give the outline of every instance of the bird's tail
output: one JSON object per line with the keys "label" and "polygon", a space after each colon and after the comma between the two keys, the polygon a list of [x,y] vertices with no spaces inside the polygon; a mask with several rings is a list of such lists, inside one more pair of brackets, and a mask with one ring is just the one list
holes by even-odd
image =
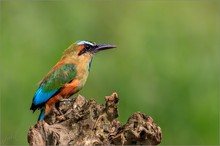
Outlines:
{"label": "bird's tail", "polygon": [[45,110],[45,107],[42,107],[41,110],[40,114],[38,118],[38,122],[39,121],[44,119]]}
{"label": "bird's tail", "polygon": [[33,114],[35,111],[38,107],[34,104],[32,102],[31,108],[30,106],[30,110],[33,110]]}

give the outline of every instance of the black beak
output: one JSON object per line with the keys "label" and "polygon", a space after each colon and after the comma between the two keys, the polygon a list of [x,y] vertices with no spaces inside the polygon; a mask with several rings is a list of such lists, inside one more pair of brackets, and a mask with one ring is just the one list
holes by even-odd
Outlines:
{"label": "black beak", "polygon": [[100,51],[109,49],[116,48],[116,46],[115,45],[105,44],[96,44],[95,49],[95,53]]}

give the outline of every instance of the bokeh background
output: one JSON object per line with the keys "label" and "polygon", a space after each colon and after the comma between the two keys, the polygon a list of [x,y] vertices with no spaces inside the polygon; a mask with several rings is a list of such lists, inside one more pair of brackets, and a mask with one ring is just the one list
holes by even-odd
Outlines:
{"label": "bokeh background", "polygon": [[80,94],[88,98],[94,98],[100,103],[104,103],[104,96],[109,95],[113,92],[117,92],[120,98],[119,109],[120,115],[119,120],[124,124],[130,115],[137,111],[144,113],[153,117],[154,121],[162,128],[163,135],[162,144],[167,145],[219,145],[219,68],[220,12],[220,5],[219,1],[208,0],[200,1],[118,1],[24,1],[6,0],[0,2],[1,33],[1,51],[0,55],[1,71],[0,97],[1,105],[1,145],[27,145],[27,133],[29,128],[36,123],[40,111],[34,114],[29,110],[33,95],[38,87],[38,83],[43,77],[60,58],[64,49],[77,40],[89,40],[98,43],[109,43],[117,45],[118,49],[104,51],[96,55],[93,61],[89,78],[86,85]]}

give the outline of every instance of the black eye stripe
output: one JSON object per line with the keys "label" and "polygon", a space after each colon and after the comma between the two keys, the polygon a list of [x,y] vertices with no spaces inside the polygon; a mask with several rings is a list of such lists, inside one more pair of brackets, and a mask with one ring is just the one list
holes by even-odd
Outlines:
{"label": "black eye stripe", "polygon": [[84,49],[87,51],[89,51],[93,50],[94,46],[89,45],[85,45]]}
{"label": "black eye stripe", "polygon": [[88,52],[92,51],[94,46],[93,46],[86,44],[82,50],[78,53],[79,56],[87,52]]}
{"label": "black eye stripe", "polygon": [[87,50],[89,50],[91,47],[92,46],[86,45],[85,48]]}

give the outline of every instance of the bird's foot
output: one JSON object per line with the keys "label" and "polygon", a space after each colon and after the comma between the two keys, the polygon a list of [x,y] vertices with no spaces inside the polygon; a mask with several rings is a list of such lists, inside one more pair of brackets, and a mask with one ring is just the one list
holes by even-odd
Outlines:
{"label": "bird's foot", "polygon": [[[69,103],[67,102],[74,102],[75,100],[75,98],[66,98],[68,99],[64,98],[62,98],[58,100],[60,101],[55,104],[55,108],[56,108],[60,115],[64,115],[64,114],[61,110],[62,109],[61,105],[65,104],[64,105]],[[61,106],[61,109],[60,108]]]}
{"label": "bird's foot", "polygon": [[74,102],[75,100],[75,98],[69,98],[65,99],[63,98],[58,101],[63,102]]}
{"label": "bird's foot", "polygon": [[60,103],[59,102],[55,104],[55,107],[57,111],[58,111],[60,115],[64,115],[62,111],[61,111],[59,107],[60,107]]}

